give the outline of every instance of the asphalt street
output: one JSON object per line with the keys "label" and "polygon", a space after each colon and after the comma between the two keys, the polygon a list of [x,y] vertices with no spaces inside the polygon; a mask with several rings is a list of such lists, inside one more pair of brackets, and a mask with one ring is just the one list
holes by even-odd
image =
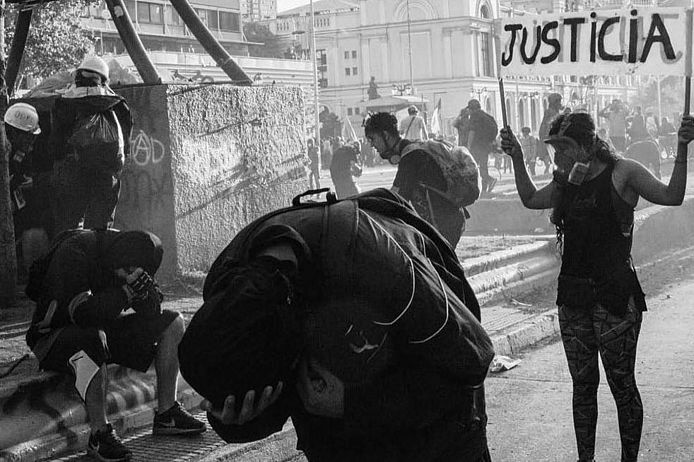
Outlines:
{"label": "asphalt street", "polygon": [[[694,337],[694,313],[691,302],[694,298],[694,252],[690,249],[654,266],[644,268],[639,272],[648,296],[648,309],[644,317],[637,355],[637,380],[644,406],[644,428],[639,461],[647,462],[690,462],[694,460]],[[571,412],[572,386],[561,342],[555,340],[550,344],[525,352],[521,365],[509,371],[490,375],[486,383],[489,422],[488,431],[493,461],[536,462],[572,462],[577,460]],[[601,367],[601,383],[599,391],[599,414],[596,448],[596,462],[620,461],[620,447],[615,406]]]}

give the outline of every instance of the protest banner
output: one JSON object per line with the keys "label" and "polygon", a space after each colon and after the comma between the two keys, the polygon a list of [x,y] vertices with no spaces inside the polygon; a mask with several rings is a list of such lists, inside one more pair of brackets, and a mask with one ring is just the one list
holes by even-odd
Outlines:
{"label": "protest banner", "polygon": [[685,76],[685,103],[684,114],[689,114],[692,70],[692,10],[678,7],[659,8],[636,8],[535,15],[506,18],[500,22],[495,43],[502,113],[506,125],[505,102],[503,78],[507,76],[530,75],[544,76],[565,75],[666,75]]}
{"label": "protest banner", "polygon": [[691,75],[690,44],[688,40],[688,11],[684,8],[641,8],[576,12],[546,15],[529,15],[503,19],[500,29],[500,63],[501,77],[512,75],[624,75],[629,74],[652,75]]}

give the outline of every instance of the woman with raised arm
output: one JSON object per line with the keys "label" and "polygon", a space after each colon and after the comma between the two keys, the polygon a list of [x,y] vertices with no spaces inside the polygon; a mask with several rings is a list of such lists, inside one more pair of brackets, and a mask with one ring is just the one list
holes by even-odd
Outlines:
{"label": "woman with raised arm", "polygon": [[580,462],[594,460],[595,437],[597,417],[597,391],[599,383],[598,352],[601,357],[609,385],[617,406],[622,449],[622,462],[637,461],[643,421],[643,408],[634,374],[637,343],[643,313],[646,309],[645,298],[637,277],[631,256],[634,209],[640,197],[659,205],[679,205],[683,202],[687,173],[687,146],[694,138],[694,119],[686,115],[679,130],[677,155],[669,184],[657,180],[641,163],[616,155],[605,141],[597,136],[593,119],[588,113],[572,113],[559,116],[552,122],[547,143],[556,167],[552,182],[538,190],[527,172],[521,147],[513,133],[508,127],[501,130],[502,148],[513,160],[516,184],[522,203],[529,209],[552,209],[551,220],[556,227],[562,258],[557,297],[561,335],[573,384],[573,416]]}

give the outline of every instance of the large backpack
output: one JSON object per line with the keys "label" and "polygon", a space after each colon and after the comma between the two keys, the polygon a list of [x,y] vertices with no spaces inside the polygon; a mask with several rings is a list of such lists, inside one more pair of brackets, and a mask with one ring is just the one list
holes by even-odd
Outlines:
{"label": "large backpack", "polygon": [[446,183],[446,190],[442,191],[429,185],[422,183],[421,186],[439,195],[460,208],[469,206],[477,200],[480,194],[480,178],[477,164],[467,148],[463,146],[456,146],[443,141],[428,140],[420,142],[413,142],[406,146],[400,155],[404,157],[412,151],[421,150],[430,155],[440,168]]}
{"label": "large backpack", "polygon": [[78,112],[77,120],[73,126],[73,130],[67,141],[69,146],[73,149],[79,163],[89,168],[105,171],[118,171],[123,167],[125,142],[120,122],[114,110],[108,109],[102,112],[90,113]]}
{"label": "large backpack", "polygon": [[474,125],[475,129],[475,144],[490,144],[494,142],[498,134],[498,126],[496,121],[492,115],[480,110],[475,114],[470,117],[478,118],[478,123]]}
{"label": "large backpack", "polygon": [[[44,291],[44,281],[54,254],[64,241],[72,237],[86,231],[82,229],[70,229],[61,232],[55,237],[51,246],[47,252],[39,258],[33,262],[29,269],[29,275],[27,284],[25,288],[25,293],[28,298],[37,303],[41,298]],[[97,230],[97,250],[100,255],[103,239],[103,233],[101,229]]]}

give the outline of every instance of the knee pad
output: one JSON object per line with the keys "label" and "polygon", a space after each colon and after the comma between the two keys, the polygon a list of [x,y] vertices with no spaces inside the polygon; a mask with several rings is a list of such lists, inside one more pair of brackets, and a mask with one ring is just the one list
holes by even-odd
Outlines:
{"label": "knee pad", "polygon": [[100,368],[84,350],[80,350],[69,358],[69,363],[75,374],[75,386],[82,399],[85,400],[87,390],[97,372],[98,372]]}

